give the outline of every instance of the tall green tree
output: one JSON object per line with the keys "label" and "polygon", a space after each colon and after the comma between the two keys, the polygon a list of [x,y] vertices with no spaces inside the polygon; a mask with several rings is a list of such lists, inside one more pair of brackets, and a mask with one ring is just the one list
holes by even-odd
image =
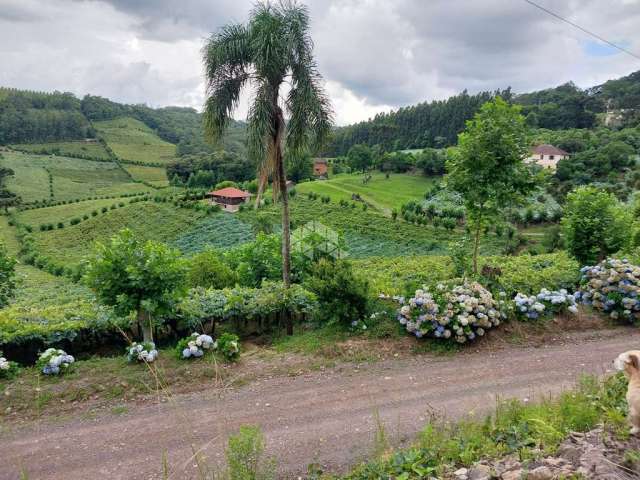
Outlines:
{"label": "tall green tree", "polygon": [[124,317],[135,311],[139,329],[142,330],[144,342],[153,341],[153,324],[160,321],[162,315],[172,310],[185,291],[185,266],[178,251],[170,248],[162,243],[151,241],[143,242],[128,228],[115,235],[108,244],[97,243],[95,252],[86,262],[85,282],[95,293],[101,303],[114,307],[116,312]]}
{"label": "tall green tree", "polygon": [[360,170],[364,173],[373,163],[373,154],[371,148],[364,144],[355,144],[349,150],[347,156],[348,163],[352,170]]}
{"label": "tall green tree", "polygon": [[478,267],[477,259],[481,234],[487,222],[499,216],[505,208],[521,201],[535,187],[535,180],[530,168],[523,162],[528,153],[527,127],[518,106],[510,105],[499,96],[484,104],[474,118],[466,123],[466,130],[458,136],[458,147],[451,150],[447,164],[447,185],[462,196],[466,212],[466,219],[473,231],[473,270],[477,275]]}
{"label": "tall green tree", "polygon": [[[220,140],[240,97],[241,89],[250,83],[255,87],[248,118],[248,152],[258,165],[259,190],[258,201],[270,177],[273,181],[273,199],[280,197],[282,202],[282,243],[283,281],[286,286],[290,286],[290,226],[288,197],[286,193],[286,175],[283,148],[287,149],[294,157],[319,150],[330,132],[332,121],[330,102],[321,85],[322,80],[312,54],[313,45],[309,32],[309,17],[307,8],[292,1],[282,1],[275,3],[257,3],[251,13],[248,23],[226,25],[210,37],[203,49],[207,94],[204,110],[205,133],[214,141]],[[288,91],[283,89],[284,83],[288,84]]]}

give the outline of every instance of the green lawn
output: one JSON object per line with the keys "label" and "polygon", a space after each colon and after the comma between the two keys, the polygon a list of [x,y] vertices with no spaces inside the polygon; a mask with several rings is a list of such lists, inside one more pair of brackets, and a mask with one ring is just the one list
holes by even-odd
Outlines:
{"label": "green lawn", "polygon": [[96,122],[92,123],[96,129],[116,155],[121,159],[149,163],[160,163],[165,164],[175,159],[176,155],[176,146],[161,139],[145,124],[135,119],[126,117]]}
{"label": "green lawn", "polygon": [[54,153],[58,155],[79,155],[108,160],[110,158],[108,153],[101,143],[94,141],[90,142],[80,141],[69,141],[65,142],[55,142],[31,144],[22,144],[12,145],[12,147],[18,150],[36,153],[45,153],[49,154]]}
{"label": "green lawn", "polygon": [[370,181],[364,184],[362,174],[340,174],[332,176],[329,180],[308,182],[302,183],[296,186],[296,190],[300,193],[305,193],[312,191],[321,195],[327,195],[331,197],[332,201],[351,200],[352,194],[356,193],[360,195],[362,199],[376,208],[388,214],[393,209],[399,209],[401,205],[411,200],[419,200],[423,198],[426,191],[437,179],[420,175],[400,174],[393,174],[387,179],[383,173],[374,172]]}
{"label": "green lawn", "polygon": [[7,184],[10,190],[20,195],[24,202],[30,202],[49,199],[49,171],[53,177],[54,201],[82,199],[96,196],[117,195],[147,191],[148,187],[131,181],[130,177],[114,162],[95,161],[51,155],[26,154],[18,152],[4,152],[0,163],[14,170],[15,176],[9,178]]}

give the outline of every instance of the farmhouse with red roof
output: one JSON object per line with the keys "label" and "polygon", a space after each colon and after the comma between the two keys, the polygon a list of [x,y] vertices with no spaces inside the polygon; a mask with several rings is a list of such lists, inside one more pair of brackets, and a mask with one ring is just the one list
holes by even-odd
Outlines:
{"label": "farmhouse with red roof", "polygon": [[240,205],[246,203],[251,196],[251,194],[233,187],[227,187],[222,189],[210,192],[206,194],[212,204],[217,204],[221,206],[223,210],[230,212],[236,212],[240,209]]}
{"label": "farmhouse with red roof", "polygon": [[543,167],[555,170],[557,165],[558,161],[569,157],[569,153],[561,149],[549,144],[543,144],[534,147],[531,151],[531,155],[525,160],[530,163],[535,163]]}

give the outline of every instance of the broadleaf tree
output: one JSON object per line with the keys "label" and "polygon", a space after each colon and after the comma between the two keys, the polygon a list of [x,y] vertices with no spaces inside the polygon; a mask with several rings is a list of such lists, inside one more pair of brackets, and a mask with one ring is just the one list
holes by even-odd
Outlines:
{"label": "broadleaf tree", "polygon": [[530,167],[524,162],[529,150],[528,131],[518,106],[509,104],[497,95],[495,99],[484,104],[472,120],[466,121],[466,130],[458,135],[458,147],[450,150],[446,166],[448,173],[446,177],[447,186],[462,196],[466,212],[466,219],[473,233],[473,273],[478,274],[478,255],[481,233],[489,221],[500,217],[504,209],[520,202],[536,185],[535,176]]}
{"label": "broadleaf tree", "polygon": [[99,302],[113,307],[117,314],[126,316],[135,311],[138,328],[142,331],[144,342],[153,341],[153,325],[161,320],[162,315],[171,312],[185,291],[185,266],[179,252],[162,243],[153,241],[141,241],[130,229],[125,229],[113,236],[108,244],[97,243],[95,251],[87,260],[84,281],[95,293]]}
{"label": "broadleaf tree", "polygon": [[[248,155],[257,163],[259,185],[256,205],[271,178],[274,199],[280,198],[282,203],[282,271],[284,284],[288,287],[291,281],[289,206],[286,185],[287,178],[284,157],[284,148],[294,157],[319,151],[331,131],[332,110],[312,53],[313,45],[309,32],[309,15],[306,7],[295,2],[283,0],[279,2],[262,2],[255,5],[246,24],[230,24],[223,27],[209,38],[203,49],[207,93],[203,113],[205,133],[214,143],[220,140],[238,103],[242,89],[248,86],[254,87],[247,121],[248,139]],[[287,328],[291,333],[292,325],[287,321]]]}

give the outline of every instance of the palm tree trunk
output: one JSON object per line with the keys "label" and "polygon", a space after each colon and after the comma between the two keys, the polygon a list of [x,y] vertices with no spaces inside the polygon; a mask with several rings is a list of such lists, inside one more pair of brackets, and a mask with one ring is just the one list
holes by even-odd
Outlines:
{"label": "palm tree trunk", "polygon": [[[290,226],[289,197],[286,182],[286,174],[282,149],[282,138],[284,134],[285,125],[282,110],[278,107],[275,108],[277,113],[275,119],[276,127],[274,130],[274,145],[276,178],[274,180],[278,182],[279,190],[282,201],[282,259],[283,281],[285,288],[289,288],[291,283],[291,259]],[[288,313],[284,312],[287,335],[293,335],[293,326],[292,319]]]}

